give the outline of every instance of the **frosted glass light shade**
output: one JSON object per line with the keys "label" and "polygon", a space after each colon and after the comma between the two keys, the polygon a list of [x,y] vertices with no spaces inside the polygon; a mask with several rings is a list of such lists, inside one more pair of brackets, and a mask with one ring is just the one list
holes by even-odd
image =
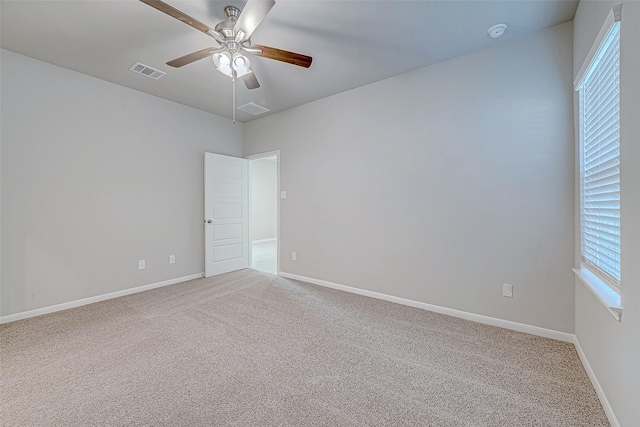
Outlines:
{"label": "frosted glass light shade", "polygon": [[231,67],[231,55],[227,52],[220,52],[212,55],[212,60],[217,70],[228,76],[232,77],[233,75]]}

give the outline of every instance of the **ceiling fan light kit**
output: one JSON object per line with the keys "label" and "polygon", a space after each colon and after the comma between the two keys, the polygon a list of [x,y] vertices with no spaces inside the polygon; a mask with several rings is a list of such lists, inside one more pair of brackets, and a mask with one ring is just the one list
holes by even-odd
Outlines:
{"label": "ceiling fan light kit", "polygon": [[251,90],[261,87],[251,67],[251,62],[245,54],[250,54],[307,68],[311,66],[312,58],[308,56],[260,45],[252,46],[250,36],[275,4],[275,0],[248,0],[243,11],[234,6],[227,6],[224,10],[227,19],[217,24],[214,29],[189,16],[160,0],[139,0],[142,2],[210,36],[221,46],[217,48],[207,48],[167,62],[167,65],[178,68],[204,58],[211,56],[213,63],[218,71],[232,78],[233,90],[233,120],[235,124],[235,80],[242,77],[247,89]]}
{"label": "ceiling fan light kit", "polygon": [[226,75],[233,78],[236,77],[242,77],[252,72],[249,59],[245,56],[237,52],[232,55],[227,51],[223,51],[221,52],[217,52],[212,55],[212,60],[217,70]]}

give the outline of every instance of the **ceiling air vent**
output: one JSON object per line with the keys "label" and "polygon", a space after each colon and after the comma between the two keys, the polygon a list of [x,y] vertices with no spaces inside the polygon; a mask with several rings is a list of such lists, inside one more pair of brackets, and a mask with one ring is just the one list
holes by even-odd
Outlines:
{"label": "ceiling air vent", "polygon": [[138,62],[128,69],[134,72],[157,80],[166,74],[166,73],[148,66]]}
{"label": "ceiling air vent", "polygon": [[236,109],[251,115],[256,116],[270,111],[270,110],[266,108],[256,104],[252,102],[251,102],[238,107]]}

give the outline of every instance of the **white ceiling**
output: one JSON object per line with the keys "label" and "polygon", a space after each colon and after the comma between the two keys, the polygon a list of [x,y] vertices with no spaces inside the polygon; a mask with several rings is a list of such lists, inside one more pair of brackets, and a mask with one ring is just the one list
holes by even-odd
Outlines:
{"label": "white ceiling", "polygon": [[[261,84],[260,88],[249,92],[241,82],[237,85],[237,105],[254,102],[276,112],[451,58],[496,45],[573,19],[578,0],[561,0],[457,1],[289,0],[278,1],[252,36],[252,42],[313,56],[313,63],[309,69],[263,58],[252,57],[252,66]],[[208,58],[178,69],[168,67],[165,62],[198,50],[218,45],[212,38],[136,0],[99,0],[65,1],[1,0],[1,47],[6,49],[131,88],[226,117],[231,118],[232,80],[218,72]],[[166,0],[173,6],[212,27],[224,19],[223,9],[227,4],[242,8],[245,1],[188,1]],[[166,76],[157,81],[128,71],[136,61],[166,72]],[[487,36],[486,29],[497,23],[507,23],[510,27],[501,39],[492,39]],[[253,116],[238,111],[237,119],[242,122],[251,120]]]}

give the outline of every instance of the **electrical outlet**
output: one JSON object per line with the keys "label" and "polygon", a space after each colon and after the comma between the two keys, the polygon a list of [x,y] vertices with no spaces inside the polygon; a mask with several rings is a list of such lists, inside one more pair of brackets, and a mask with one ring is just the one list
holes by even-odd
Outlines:
{"label": "electrical outlet", "polygon": [[174,264],[176,262],[175,257],[175,255],[170,255],[169,258],[169,264]]}
{"label": "electrical outlet", "polygon": [[506,297],[512,298],[513,296],[513,285],[509,284],[503,284],[502,293],[503,296]]}
{"label": "electrical outlet", "polygon": [[291,258],[294,262],[295,261],[297,260],[297,256],[296,252],[292,252],[291,254]]}
{"label": "electrical outlet", "polygon": [[146,266],[145,260],[139,260],[138,263],[138,268],[139,270],[143,270],[147,267]]}

